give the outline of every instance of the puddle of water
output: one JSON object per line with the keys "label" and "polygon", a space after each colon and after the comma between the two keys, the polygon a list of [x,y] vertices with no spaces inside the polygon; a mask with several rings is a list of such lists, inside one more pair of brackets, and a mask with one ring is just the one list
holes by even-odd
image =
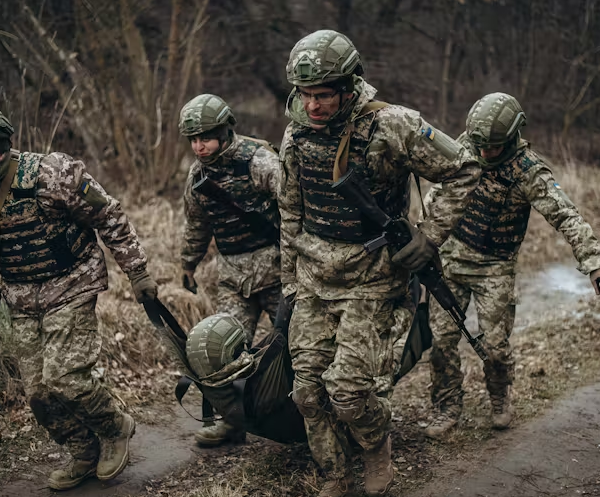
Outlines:
{"label": "puddle of water", "polygon": [[[574,309],[577,303],[594,296],[594,292],[588,277],[582,274],[571,265],[556,263],[547,266],[541,271],[529,274],[518,274],[516,282],[517,304],[514,331],[518,332],[524,328],[552,316],[562,316],[568,314],[575,313]],[[473,299],[467,312],[466,326],[473,332],[477,330],[477,321]]]}

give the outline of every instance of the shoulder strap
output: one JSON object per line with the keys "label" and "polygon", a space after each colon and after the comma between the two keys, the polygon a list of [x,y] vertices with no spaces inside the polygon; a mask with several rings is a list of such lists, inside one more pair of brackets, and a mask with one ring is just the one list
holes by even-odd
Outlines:
{"label": "shoulder strap", "polygon": [[277,152],[272,145],[268,141],[256,138],[243,135],[237,135],[241,138],[255,143],[260,145],[270,151],[274,153],[278,153]]}
{"label": "shoulder strap", "polygon": [[[333,172],[333,181],[336,182],[341,177],[346,174],[349,150],[349,143],[351,135],[354,130],[354,121],[350,121],[347,125],[342,133],[342,138],[338,147],[335,160]],[[380,101],[370,101],[365,104],[357,115],[357,118],[365,116],[370,113],[371,113],[391,105],[386,102]]]}
{"label": "shoulder strap", "polygon": [[426,212],[424,203],[423,198],[422,191],[420,183],[420,177],[413,173],[413,175],[418,192],[421,204],[422,211],[423,215],[423,219],[427,219],[427,212]]}
{"label": "shoulder strap", "polygon": [[0,186],[0,210],[3,207],[7,197],[17,169],[18,165],[18,160],[11,159],[8,171]]}

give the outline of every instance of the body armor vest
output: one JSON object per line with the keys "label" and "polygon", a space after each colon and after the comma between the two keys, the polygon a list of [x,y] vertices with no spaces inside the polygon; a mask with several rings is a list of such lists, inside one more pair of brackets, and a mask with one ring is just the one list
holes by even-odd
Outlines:
{"label": "body armor vest", "polygon": [[239,212],[233,207],[224,202],[202,195],[204,209],[208,216],[219,252],[224,255],[230,255],[252,252],[279,242],[279,215],[276,202],[263,193],[256,190],[250,174],[250,163],[255,153],[262,145],[248,138],[242,137],[241,142],[231,158],[224,158],[211,166],[208,175],[220,188],[230,194],[238,205],[247,210],[260,214],[265,221],[259,226],[252,222],[251,218]]}
{"label": "body armor vest", "polygon": [[457,238],[469,246],[485,254],[493,255],[506,261],[516,255],[526,234],[531,207],[528,201],[511,194],[511,191],[520,180],[523,173],[540,161],[531,151],[526,150],[511,161],[499,167],[484,172],[481,177],[479,185],[472,193],[464,215],[458,223],[454,233]]}
{"label": "body armor vest", "polygon": [[0,213],[0,274],[6,282],[40,282],[67,273],[77,261],[96,240],[93,230],[83,229],[65,219],[47,219],[38,204],[36,194],[39,168],[43,155],[30,153],[21,153],[17,169],[9,194]]}
{"label": "body armor vest", "polygon": [[[353,205],[336,192],[332,191],[334,163],[341,139],[340,135],[329,135],[295,124],[292,133],[294,147],[294,159],[297,163],[304,210],[303,226],[305,231],[327,239],[339,240],[354,243],[363,243],[380,234],[381,230],[364,219],[357,207]],[[378,206],[393,218],[404,217],[408,214],[410,190],[407,185],[408,175],[405,180],[391,183],[375,176],[376,171],[369,168],[366,158],[367,150],[376,125],[375,120],[376,112],[371,112],[354,120],[354,130],[350,137],[347,167],[356,171],[366,183]]]}

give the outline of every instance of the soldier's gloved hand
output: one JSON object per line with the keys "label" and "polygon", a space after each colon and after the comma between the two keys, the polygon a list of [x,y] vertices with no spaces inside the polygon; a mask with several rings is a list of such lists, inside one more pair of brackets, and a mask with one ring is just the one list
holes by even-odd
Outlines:
{"label": "soldier's gloved hand", "polygon": [[600,268],[595,270],[590,273],[590,279],[594,288],[596,295],[600,295],[599,278],[600,280]]}
{"label": "soldier's gloved hand", "polygon": [[156,299],[158,292],[158,286],[148,273],[146,269],[134,271],[128,274],[133,290],[134,294],[138,303],[142,303],[152,301]]}
{"label": "soldier's gloved hand", "polygon": [[195,294],[197,293],[197,284],[194,277],[194,270],[185,270],[184,268],[183,273],[182,283],[184,288],[191,292]]}
{"label": "soldier's gloved hand", "polygon": [[406,220],[401,220],[405,225],[411,234],[412,240],[392,257],[392,262],[412,271],[417,271],[421,269],[437,255],[437,247],[434,242],[430,239],[422,232],[411,224]]}

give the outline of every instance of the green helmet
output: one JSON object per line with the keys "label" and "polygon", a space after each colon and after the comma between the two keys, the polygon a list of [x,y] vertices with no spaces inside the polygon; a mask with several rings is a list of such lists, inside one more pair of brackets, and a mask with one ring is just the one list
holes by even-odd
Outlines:
{"label": "green helmet", "polygon": [[327,84],[339,79],[351,76],[355,74],[360,76],[363,72],[363,68],[358,51],[347,36],[332,30],[319,30],[299,40],[292,50],[286,68],[288,82],[295,86],[313,86]]}
{"label": "green helmet", "polygon": [[498,92],[486,95],[474,104],[468,114],[466,124],[466,131],[472,143],[479,148],[498,147],[510,143],[516,142],[520,128],[526,124],[526,116],[518,101],[513,97],[507,94]]}
{"label": "green helmet", "polygon": [[191,367],[200,378],[204,378],[218,371],[234,360],[245,347],[246,339],[242,324],[236,318],[224,313],[208,316],[193,327],[187,338],[186,347],[186,354]]}
{"label": "green helmet", "polygon": [[14,133],[14,129],[12,125],[8,119],[0,112],[0,139],[10,139]]}
{"label": "green helmet", "polygon": [[180,133],[184,136],[192,136],[205,133],[221,126],[228,125],[235,125],[236,121],[231,109],[223,99],[215,95],[209,94],[202,94],[197,96],[184,105],[180,112],[179,129]]}

